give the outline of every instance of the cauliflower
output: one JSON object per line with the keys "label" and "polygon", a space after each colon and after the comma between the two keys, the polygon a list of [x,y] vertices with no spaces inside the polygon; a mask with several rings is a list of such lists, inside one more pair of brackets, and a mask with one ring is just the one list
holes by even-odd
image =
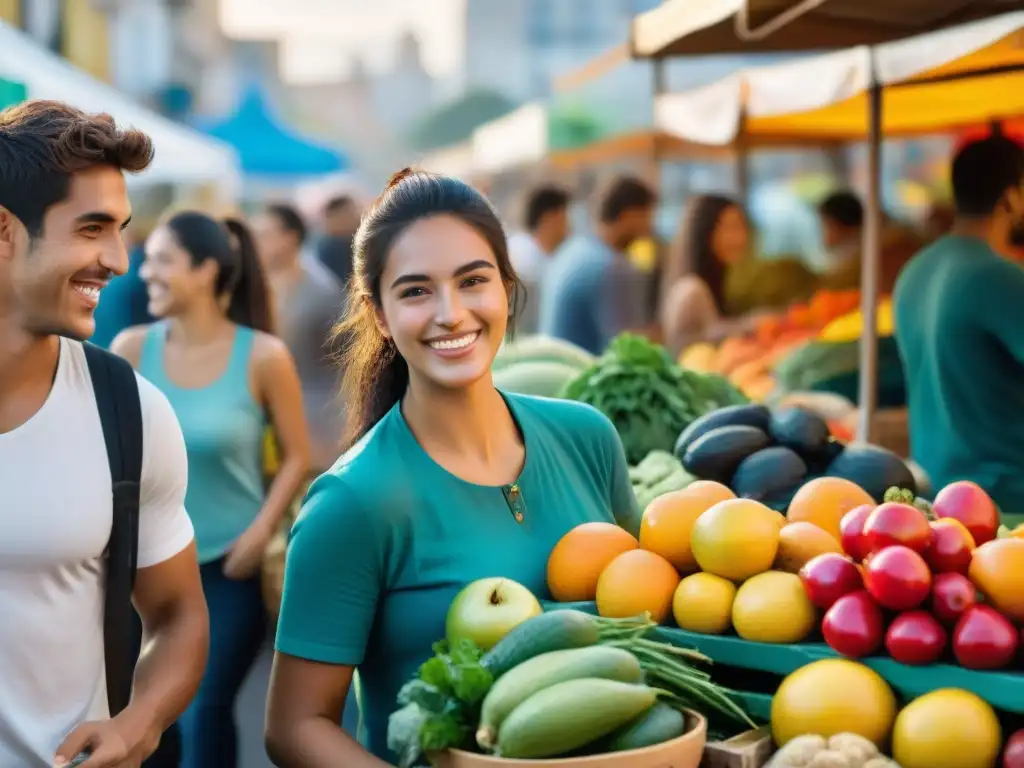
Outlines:
{"label": "cauliflower", "polygon": [[877,747],[873,742],[859,735],[851,733],[843,733],[830,737],[828,744],[829,749],[840,752],[854,760],[853,766],[861,766],[870,759],[879,754]]}
{"label": "cauliflower", "polygon": [[888,758],[880,755],[875,744],[862,736],[851,733],[841,733],[828,738],[818,735],[806,735],[795,738],[782,747],[773,757],[766,768],[900,768]]}

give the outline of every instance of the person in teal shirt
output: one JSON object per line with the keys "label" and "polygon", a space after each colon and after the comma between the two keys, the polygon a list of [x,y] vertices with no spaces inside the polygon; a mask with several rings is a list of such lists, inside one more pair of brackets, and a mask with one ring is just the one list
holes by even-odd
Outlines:
{"label": "person in teal shirt", "polygon": [[959,152],[952,163],[952,185],[958,219],[952,231],[912,258],[899,278],[894,291],[895,334],[906,373],[912,457],[928,474],[935,491],[956,480],[972,480],[986,490],[1001,509],[1004,523],[1011,526],[1024,521],[1024,270],[1007,256],[1024,241],[1024,148],[1007,138],[998,135],[971,143]]}
{"label": "person in teal shirt", "polygon": [[[388,716],[396,709],[399,688],[432,653],[431,645],[444,636],[448,605],[462,587],[479,578],[503,576],[524,584],[540,599],[549,598],[545,570],[551,548],[576,524],[593,521],[614,522],[637,534],[640,518],[619,436],[606,416],[583,404],[499,392],[491,381],[491,363],[513,319],[520,286],[509,261],[504,232],[492,207],[480,193],[458,179],[405,170],[396,176],[363,220],[355,242],[355,294],[338,333],[345,340],[344,397],[350,408],[344,456],[312,485],[293,531],[288,553],[266,725],[268,751],[276,765],[291,768],[333,765],[361,768],[394,764],[386,742]],[[337,725],[356,669],[361,683],[360,707],[368,736],[365,748]]]}
{"label": "person in teal shirt", "polygon": [[[199,691],[177,724],[181,739],[180,768],[237,768],[239,758],[235,710],[238,694],[267,637],[267,612],[263,599],[261,573],[264,552],[305,479],[309,462],[309,447],[297,368],[285,344],[274,335],[269,290],[248,228],[239,220],[218,221],[198,211],[183,211],[164,220],[147,239],[145,260],[140,271],[156,323],[128,328],[115,338],[111,351],[124,357],[168,398],[182,429],[188,460],[188,486],[185,503],[194,527],[203,590],[210,616],[210,649]],[[269,487],[264,489],[263,461],[264,437],[269,422],[281,447],[281,465]]]}

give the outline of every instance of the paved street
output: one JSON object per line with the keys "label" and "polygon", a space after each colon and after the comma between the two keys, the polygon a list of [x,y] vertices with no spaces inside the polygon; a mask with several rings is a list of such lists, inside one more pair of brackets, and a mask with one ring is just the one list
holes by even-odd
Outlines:
{"label": "paved street", "polygon": [[252,671],[241,692],[236,711],[239,723],[241,744],[239,768],[274,768],[266,755],[263,743],[263,725],[266,696],[272,657],[271,647],[268,639],[268,643]]}

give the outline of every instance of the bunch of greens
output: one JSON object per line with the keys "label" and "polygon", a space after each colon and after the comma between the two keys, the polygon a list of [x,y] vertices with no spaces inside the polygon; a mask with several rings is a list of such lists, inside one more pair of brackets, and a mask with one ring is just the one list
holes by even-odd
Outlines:
{"label": "bunch of greens", "polygon": [[561,394],[563,398],[587,403],[597,408],[612,420],[622,440],[629,463],[636,465],[653,450],[672,451],[679,434],[694,420],[705,413],[727,405],[747,403],[747,399],[724,378],[716,374],[704,374],[680,368],[662,347],[640,336],[629,334],[622,334],[615,338],[597,362],[568,384]]}
{"label": "bunch of greens", "polygon": [[916,507],[930,520],[934,520],[935,516],[930,503],[925,499],[919,497],[913,492],[908,489],[900,488],[894,486],[885,491],[883,502],[896,502],[905,504]]}
{"label": "bunch of greens", "polygon": [[484,652],[469,640],[461,640],[453,646],[443,639],[433,645],[434,656],[421,665],[417,677],[406,683],[398,694],[399,709],[390,716],[387,735],[388,748],[399,757],[399,768],[408,768],[416,764],[422,754],[449,748],[471,748],[478,723],[480,704],[493,683],[493,675],[480,663]]}

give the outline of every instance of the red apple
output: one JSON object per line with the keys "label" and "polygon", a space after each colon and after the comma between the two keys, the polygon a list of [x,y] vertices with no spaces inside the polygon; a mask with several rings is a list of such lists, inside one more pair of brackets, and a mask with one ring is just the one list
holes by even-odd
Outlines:
{"label": "red apple", "polygon": [[926,600],[931,590],[932,582],[932,575],[921,555],[906,546],[896,545],[887,547],[872,554],[866,564],[865,584],[868,591],[880,605],[891,610],[901,611],[916,608]]}
{"label": "red apple", "polygon": [[925,560],[934,573],[954,572],[967,575],[971,562],[975,543],[970,533],[964,525],[954,518],[944,518],[930,523],[931,535],[931,545],[925,553]]}
{"label": "red apple", "polygon": [[970,532],[976,547],[996,538],[999,525],[999,512],[994,502],[982,488],[975,483],[968,481],[957,481],[946,486],[938,493],[932,505],[933,512],[938,519],[951,518],[959,520]]}
{"label": "red apple", "polygon": [[965,611],[977,602],[977,591],[972,582],[966,577],[958,573],[943,573],[934,576],[932,588],[931,607],[932,612],[939,621],[949,626],[955,625]]}
{"label": "red apple", "polygon": [[1002,768],[1024,768],[1024,729],[1020,729],[1011,735],[1006,744],[1003,755]]}
{"label": "red apple", "polygon": [[932,615],[922,609],[900,613],[890,625],[885,637],[885,645],[891,657],[902,664],[911,665],[927,665],[935,663],[941,656],[947,644],[946,631]]}
{"label": "red apple", "polygon": [[823,609],[828,609],[840,598],[854,591],[863,589],[863,579],[860,571],[852,560],[837,553],[824,553],[813,558],[800,569],[799,575],[809,598],[813,604]]}
{"label": "red apple", "polygon": [[862,561],[869,553],[866,540],[864,536],[864,524],[874,509],[873,505],[865,504],[852,509],[843,516],[840,522],[841,542],[844,551],[858,562]]}
{"label": "red apple", "polygon": [[900,545],[907,547],[919,553],[924,553],[931,543],[932,533],[925,515],[914,506],[896,502],[888,502],[876,507],[864,523],[864,532],[869,552],[877,552],[889,546]]}
{"label": "red apple", "polygon": [[825,641],[834,651],[851,658],[858,658],[875,653],[882,645],[885,630],[882,610],[866,591],[860,590],[844,596],[837,600],[826,613],[823,620],[822,629]]}
{"label": "red apple", "polygon": [[969,608],[958,621],[953,634],[953,649],[958,662],[965,668],[977,670],[991,670],[1004,668],[1009,665],[1016,655],[1020,641],[1020,633],[1007,618],[990,606],[978,604]]}

